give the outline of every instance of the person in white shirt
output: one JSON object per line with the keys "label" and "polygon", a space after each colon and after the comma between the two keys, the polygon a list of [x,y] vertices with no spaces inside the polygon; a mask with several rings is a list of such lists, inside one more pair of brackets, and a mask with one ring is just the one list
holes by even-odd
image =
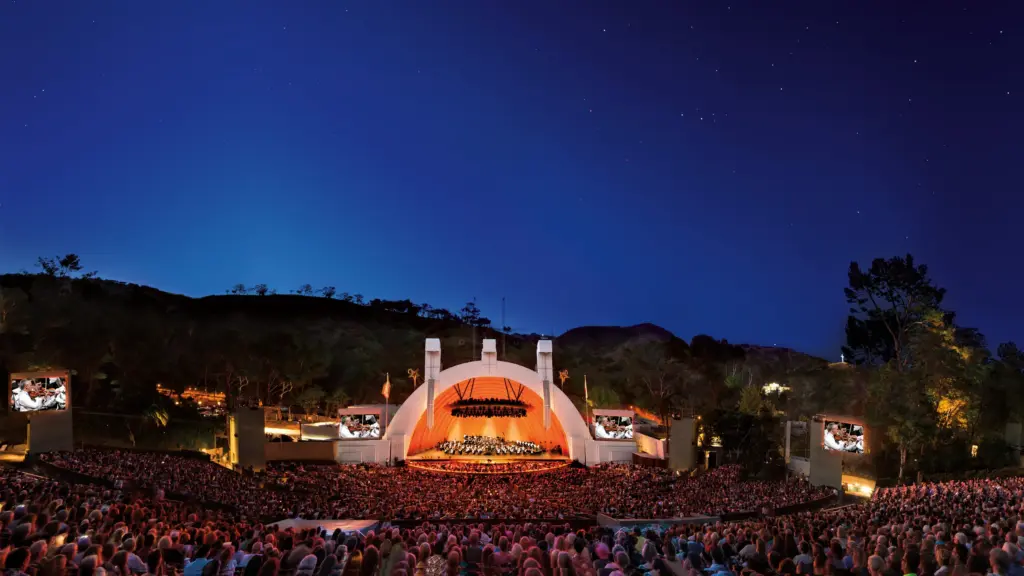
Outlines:
{"label": "person in white shirt", "polygon": [[364,437],[369,438],[380,438],[380,423],[376,421],[367,427],[367,428],[364,432]]}
{"label": "person in white shirt", "polygon": [[43,390],[42,385],[32,380],[22,380],[20,388],[15,389],[13,400],[14,410],[22,412],[30,412],[49,409],[57,406],[57,396],[54,394],[46,394]]}
{"label": "person in white shirt", "polygon": [[595,437],[602,439],[607,439],[611,437],[604,426],[606,419],[604,418],[598,418],[595,424]]}
{"label": "person in white shirt", "polygon": [[50,388],[54,393],[56,400],[56,405],[58,409],[63,409],[66,405],[66,386],[63,380],[59,378],[50,378],[49,380]]}
{"label": "person in white shirt", "polygon": [[350,439],[359,438],[358,434],[349,429],[349,425],[350,421],[350,417],[346,417],[342,419],[341,424],[339,430],[339,437],[343,439]]}
{"label": "person in white shirt", "polygon": [[832,450],[845,451],[847,446],[842,442],[835,439],[835,434],[838,430],[838,424],[831,424],[825,434],[824,441],[826,448]]}

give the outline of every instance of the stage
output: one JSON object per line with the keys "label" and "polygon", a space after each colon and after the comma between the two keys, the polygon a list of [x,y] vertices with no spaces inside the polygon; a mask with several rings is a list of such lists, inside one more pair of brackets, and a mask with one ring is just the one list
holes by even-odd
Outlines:
{"label": "stage", "polygon": [[570,461],[565,455],[558,455],[545,452],[537,455],[479,455],[463,454],[449,455],[438,449],[430,449],[408,457],[407,461],[459,461],[481,463],[498,463],[502,464],[515,462],[532,461]]}
{"label": "stage", "polygon": [[405,463],[409,467],[431,472],[454,474],[498,474],[550,472],[567,466],[571,463],[568,457],[548,453],[521,456],[507,455],[449,455],[437,449],[431,449],[409,457]]}
{"label": "stage", "polygon": [[358,532],[364,535],[371,530],[375,530],[378,526],[379,522],[372,520],[346,520],[326,519],[316,520],[294,519],[285,519],[275,523],[280,529],[285,530],[291,528],[297,531],[320,528],[330,532],[339,529],[346,534],[350,534]]}

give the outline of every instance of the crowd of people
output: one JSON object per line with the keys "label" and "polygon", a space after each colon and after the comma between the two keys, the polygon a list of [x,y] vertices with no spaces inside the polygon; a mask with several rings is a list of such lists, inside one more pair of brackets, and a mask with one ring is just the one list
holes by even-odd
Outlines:
{"label": "crowd of people", "polygon": [[[1016,576],[1024,570],[1024,478],[984,479],[879,489],[869,501],[831,509],[809,511],[786,516],[760,516],[737,522],[656,523],[634,528],[571,525],[560,521],[429,520],[402,528],[386,524],[366,534],[287,529],[248,518],[243,510],[215,510],[204,505],[135,495],[86,483],[69,484],[0,467],[0,558],[7,576],[237,576],[755,576],[902,576]],[[714,491],[716,481],[738,495],[751,490],[749,483],[735,482],[733,470],[705,475],[702,489]],[[519,482],[531,478],[555,478],[555,474],[525,475],[504,489],[529,491],[540,507],[550,505],[543,492],[550,485]],[[359,468],[349,467],[341,471],[371,483],[391,474],[410,474],[401,468]],[[434,476],[430,489],[401,495],[413,507],[460,478]],[[287,481],[310,471],[294,465],[274,473]],[[577,481],[576,488],[583,487],[586,470],[571,469],[562,480]],[[597,475],[616,474],[623,480],[637,471],[608,466]],[[767,490],[752,498],[762,504],[773,504],[777,491]],[[341,498],[360,498],[367,485],[354,485]],[[89,465],[94,472],[114,465],[114,459]],[[165,468],[185,465],[183,460],[162,462]],[[477,492],[482,499],[496,496]]]}
{"label": "crowd of people", "polygon": [[239,474],[212,463],[174,455],[120,451],[84,450],[44,455],[45,462],[96,478],[126,482],[190,499],[233,507],[255,520],[270,521],[283,518],[351,518],[421,520],[462,519],[540,519],[551,520],[592,517],[599,513],[618,518],[674,518],[776,508],[826,497],[829,491],[798,480],[768,482],[741,479],[738,467],[725,466],[697,476],[680,476],[666,470],[625,465],[605,465],[590,467],[563,467],[547,472],[520,475],[514,467],[507,474],[453,475],[440,482],[435,473],[407,466],[312,464],[274,464],[260,474]]}
{"label": "crowd of people", "polygon": [[437,449],[449,456],[468,455],[513,456],[536,456],[544,453],[544,449],[539,445],[530,441],[507,441],[501,437],[465,435],[462,440],[447,440],[438,443]]}

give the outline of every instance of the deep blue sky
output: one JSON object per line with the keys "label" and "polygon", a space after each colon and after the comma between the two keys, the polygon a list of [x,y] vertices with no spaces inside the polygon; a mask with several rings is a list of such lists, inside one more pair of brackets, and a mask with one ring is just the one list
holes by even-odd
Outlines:
{"label": "deep blue sky", "polygon": [[1018,2],[717,2],[410,1],[114,2],[1,0],[0,20],[0,270],[32,269],[37,256],[77,252],[100,275],[192,295],[222,293],[233,284],[266,282],[284,293],[307,282],[373,297],[412,299],[455,309],[476,295],[484,313],[499,322],[501,296],[508,296],[508,323],[518,330],[552,333],[579,325],[657,322],[687,339],[697,333],[837,357],[847,308],[842,294],[849,262],[912,252],[950,292],[947,302],[965,324],[983,329],[991,343],[1024,336],[1021,164],[1024,159],[1024,6]]}

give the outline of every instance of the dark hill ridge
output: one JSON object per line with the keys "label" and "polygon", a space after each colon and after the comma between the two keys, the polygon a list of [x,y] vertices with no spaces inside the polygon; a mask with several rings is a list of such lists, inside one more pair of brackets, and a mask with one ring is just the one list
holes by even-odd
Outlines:
{"label": "dark hill ridge", "polygon": [[[137,285],[101,279],[58,279],[41,275],[11,274],[0,276],[0,366],[8,372],[43,366],[60,366],[76,370],[76,404],[101,404],[108,386],[134,398],[115,398],[125,410],[149,406],[148,392],[159,382],[179,388],[195,384],[223,389],[230,384],[263,396],[279,378],[299,382],[305,387],[316,385],[328,393],[342,389],[352,402],[377,401],[384,373],[391,373],[396,402],[413,388],[405,378],[408,369],[422,369],[424,338],[440,337],[445,367],[476,358],[482,338],[503,338],[501,333],[488,326],[472,327],[450,313],[406,301],[358,303],[316,296],[294,295],[217,295],[195,298]],[[640,402],[643,391],[637,388],[634,358],[652,353],[686,358],[688,344],[657,324],[646,323],[628,327],[588,326],[572,329],[555,338],[555,369],[568,369],[573,376],[565,390],[572,396],[582,396],[582,374],[588,374],[591,385],[603,385],[615,391],[623,402]],[[738,352],[724,357],[770,364],[774,366],[826,362],[797,352],[757,346],[735,347],[702,335],[702,345],[712,341]],[[536,334],[508,334],[504,359],[530,367],[535,363]]]}
{"label": "dark hill ridge", "polygon": [[676,336],[669,331],[652,323],[644,323],[626,327],[610,326],[587,326],[574,328],[557,337],[557,344],[565,346],[617,346],[626,341],[668,342]]}

